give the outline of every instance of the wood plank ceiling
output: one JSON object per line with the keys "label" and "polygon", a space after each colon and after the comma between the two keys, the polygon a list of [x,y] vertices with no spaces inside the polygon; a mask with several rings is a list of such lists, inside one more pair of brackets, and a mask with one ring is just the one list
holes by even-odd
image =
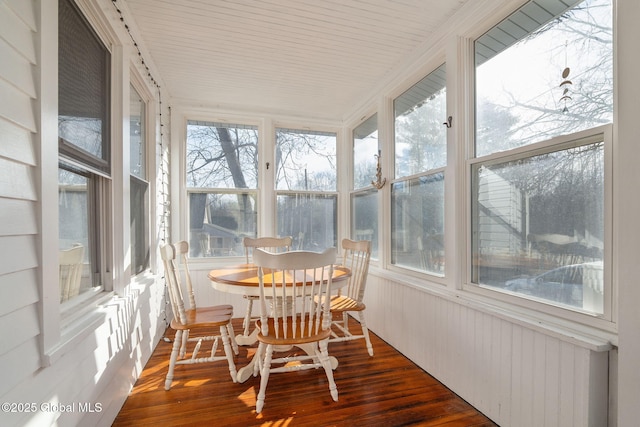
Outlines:
{"label": "wood plank ceiling", "polygon": [[126,11],[159,73],[172,103],[221,109],[284,115],[331,121],[342,121],[407,62],[434,32],[444,24],[467,0],[119,0],[119,4],[126,3]]}

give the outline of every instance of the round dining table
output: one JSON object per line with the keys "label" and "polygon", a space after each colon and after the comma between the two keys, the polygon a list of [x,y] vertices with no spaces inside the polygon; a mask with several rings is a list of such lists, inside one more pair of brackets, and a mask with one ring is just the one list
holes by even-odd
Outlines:
{"label": "round dining table", "polygon": [[[249,296],[260,296],[259,285],[258,267],[254,264],[240,264],[211,270],[208,275],[214,289],[224,292]],[[351,270],[343,266],[334,266],[332,277],[332,292],[349,283],[347,279],[351,276]],[[235,337],[238,345],[253,345],[257,340],[258,329],[254,328],[251,334],[247,336],[240,334]],[[245,382],[253,373],[254,360],[252,360],[248,365],[238,370],[237,378],[238,382]],[[291,272],[287,276],[286,286],[291,287],[290,295],[294,295],[294,288],[293,277],[301,280],[296,280],[295,286],[301,286],[303,282],[301,274]],[[271,283],[270,272],[266,270],[264,279],[265,287],[270,287]],[[337,358],[331,357],[333,370],[338,366]]]}
{"label": "round dining table", "polygon": [[[259,296],[259,286],[258,267],[250,263],[248,264],[242,264],[211,270],[208,275],[214,288],[221,291],[226,292],[251,296]],[[343,266],[335,266],[333,270],[332,281],[332,289],[337,289],[341,287],[351,275],[350,269]],[[270,288],[271,278],[267,268],[265,274],[265,286]],[[287,286],[292,286],[293,274],[287,276]],[[296,282],[297,286],[302,284],[302,280]],[[299,279],[301,276],[297,274],[294,276]]]}

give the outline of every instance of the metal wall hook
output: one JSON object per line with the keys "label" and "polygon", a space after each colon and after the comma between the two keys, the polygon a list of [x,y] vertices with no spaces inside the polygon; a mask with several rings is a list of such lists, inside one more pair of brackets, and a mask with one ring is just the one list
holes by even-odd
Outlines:
{"label": "metal wall hook", "polygon": [[451,128],[452,124],[452,116],[448,116],[447,121],[443,123],[447,128]]}

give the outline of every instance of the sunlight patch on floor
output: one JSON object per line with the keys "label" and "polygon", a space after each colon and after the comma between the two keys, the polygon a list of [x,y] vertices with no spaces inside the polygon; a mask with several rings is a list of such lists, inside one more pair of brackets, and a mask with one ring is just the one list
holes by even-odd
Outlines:
{"label": "sunlight patch on floor", "polygon": [[260,425],[263,427],[282,427],[289,426],[293,421],[293,417],[290,417],[285,419],[273,421],[265,422]]}
{"label": "sunlight patch on floor", "polygon": [[184,386],[187,387],[196,387],[205,384],[211,380],[207,379],[202,379],[200,380],[192,380],[185,382]]}

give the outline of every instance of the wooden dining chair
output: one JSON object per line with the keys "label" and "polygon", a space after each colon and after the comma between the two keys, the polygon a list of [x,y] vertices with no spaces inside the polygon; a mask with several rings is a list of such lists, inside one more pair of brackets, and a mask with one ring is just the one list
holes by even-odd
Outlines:
{"label": "wooden dining chair", "polygon": [[[260,314],[258,339],[259,343],[255,356],[257,361],[255,368],[261,375],[260,387],[256,402],[256,412],[260,413],[263,409],[268,381],[271,373],[306,370],[323,367],[328,381],[331,396],[334,401],[338,401],[338,391],[333,376],[332,367],[327,348],[330,335],[330,316],[328,298],[331,293],[333,268],[336,258],[336,248],[331,248],[321,253],[304,251],[296,251],[274,254],[258,249],[254,251],[253,259],[258,268],[260,303]],[[303,350],[306,354],[296,355],[273,359],[273,352],[277,345],[279,350],[287,346],[294,346]],[[308,379],[315,382],[316,378]]]}
{"label": "wooden dining chair", "polygon": [[[365,317],[365,305],[363,301],[368,273],[371,251],[371,242],[367,240],[356,241],[348,239],[342,239],[343,255],[342,264],[351,270],[351,275],[348,280],[348,284],[340,289],[337,295],[332,296],[330,308],[333,317],[332,324],[332,335],[329,342],[337,342],[364,339],[369,355],[374,356]],[[353,334],[348,327],[349,313],[357,313],[363,334]]]}
{"label": "wooden dining chair", "polygon": [[84,246],[76,242],[71,249],[59,250],[59,272],[60,294],[60,302],[66,301],[78,295],[80,292],[83,264],[84,250]]}
{"label": "wooden dining chair", "polygon": [[[232,381],[237,381],[237,373],[234,360],[234,354],[238,354],[237,345],[233,339],[233,329],[231,323],[234,308],[230,305],[223,305],[204,307],[197,307],[188,265],[188,254],[189,250],[187,241],[182,241],[173,245],[169,244],[163,245],[160,250],[165,270],[165,277],[174,316],[170,324],[175,333],[168,371],[165,382],[165,389],[169,390],[172,384],[175,366],[181,364],[194,364],[227,360]],[[185,306],[181,281],[181,275],[177,264],[179,260],[183,268],[187,294],[189,301],[189,308]],[[207,356],[197,357],[202,344],[211,340],[211,349]],[[195,342],[190,358],[185,359],[188,343]],[[222,340],[224,355],[216,355],[220,338]],[[217,327],[219,334],[214,333]]]}
{"label": "wooden dining chair", "polygon": [[[243,240],[243,244],[245,251],[246,263],[249,264],[254,250],[257,248],[261,248],[271,252],[277,253],[289,251],[291,249],[292,241],[292,237],[289,236],[280,238],[276,237],[267,237],[253,238],[245,237]],[[248,300],[245,316],[243,322],[243,337],[238,340],[240,344],[245,342],[241,339],[244,337],[248,337],[251,333],[250,329],[253,321],[257,320],[257,318],[253,316],[253,302],[259,298],[255,296],[244,295],[244,298]],[[248,342],[245,344],[249,344],[252,342]]]}

